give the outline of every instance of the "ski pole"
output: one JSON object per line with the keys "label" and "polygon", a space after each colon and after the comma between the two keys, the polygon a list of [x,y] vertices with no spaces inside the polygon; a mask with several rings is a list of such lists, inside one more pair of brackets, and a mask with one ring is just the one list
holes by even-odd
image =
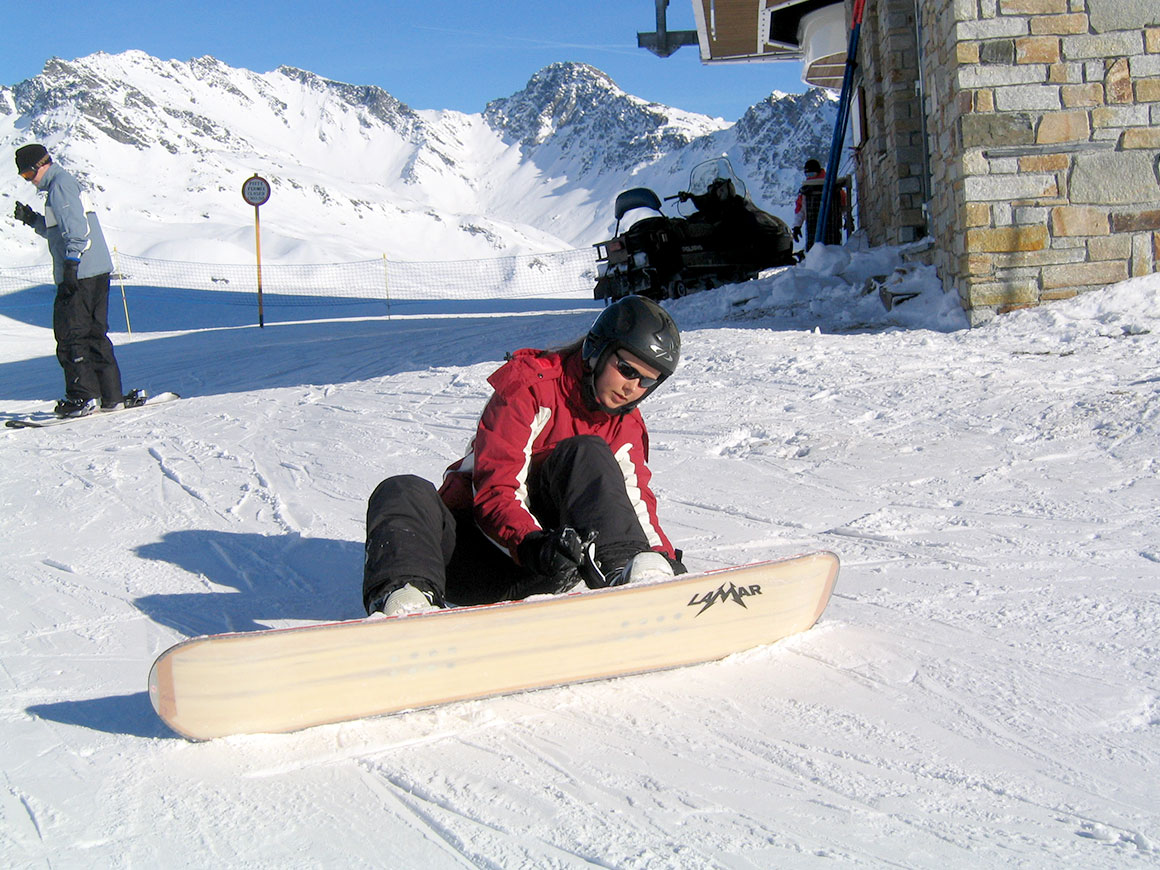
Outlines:
{"label": "ski pole", "polygon": [[835,125],[822,193],[822,199],[816,225],[813,234],[813,243],[817,244],[824,241],[824,228],[828,222],[836,175],[839,167],[846,126],[848,122],[852,97],[854,73],[857,67],[857,55],[865,4],[865,0],[855,0],[853,8],[851,29],[842,87],[839,102],[838,117]]}

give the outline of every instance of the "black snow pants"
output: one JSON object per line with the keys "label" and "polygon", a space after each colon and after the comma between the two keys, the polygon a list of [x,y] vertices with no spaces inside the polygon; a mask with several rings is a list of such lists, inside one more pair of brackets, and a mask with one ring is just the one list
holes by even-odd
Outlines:
{"label": "black snow pants", "polygon": [[60,284],[54,301],[53,324],[57,347],[57,357],[65,376],[66,397],[70,399],[96,398],[109,405],[123,400],[121,377],[111,341],[107,338],[110,275],[104,274],[78,280],[75,286]]}
{"label": "black snow pants", "polygon": [[[486,536],[475,523],[470,510],[450,511],[430,482],[410,474],[385,479],[371,495],[368,505],[363,594],[368,613],[372,603],[407,583],[433,593],[438,604],[472,605],[519,599],[549,590],[551,582],[515,564],[507,552]],[[530,509],[544,530],[568,526],[582,532],[597,531],[597,558],[606,573],[624,565],[632,555],[651,549],[624,484],[624,477],[606,441],[596,436],[579,436],[560,442],[529,482]]]}

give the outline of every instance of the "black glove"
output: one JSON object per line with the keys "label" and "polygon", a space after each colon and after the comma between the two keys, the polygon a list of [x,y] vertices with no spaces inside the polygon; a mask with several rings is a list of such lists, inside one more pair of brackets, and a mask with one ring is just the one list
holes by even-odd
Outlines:
{"label": "black glove", "polygon": [[532,532],[516,548],[520,563],[531,571],[548,579],[551,583],[543,591],[550,594],[567,591],[583,580],[586,584],[591,579],[594,583],[603,578],[595,562],[595,547],[596,531],[583,536],[575,530],[566,527],[556,530]]}
{"label": "black glove", "polygon": [[40,215],[29,206],[17,201],[15,205],[14,214],[14,218],[29,226],[33,226]]}
{"label": "black glove", "polygon": [[78,285],[78,272],[80,261],[75,259],[69,258],[64,260],[63,269],[63,277],[61,283],[62,285],[71,289],[76,289]]}
{"label": "black glove", "polygon": [[792,232],[793,239],[796,243],[796,241],[800,241],[802,233],[800,226],[794,226]]}

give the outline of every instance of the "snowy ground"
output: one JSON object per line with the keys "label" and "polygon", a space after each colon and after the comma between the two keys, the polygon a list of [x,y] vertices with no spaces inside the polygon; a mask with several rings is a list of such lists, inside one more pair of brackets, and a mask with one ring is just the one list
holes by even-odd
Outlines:
{"label": "snowy ground", "polygon": [[[663,521],[693,570],[830,548],[844,560],[834,601],[809,633],[711,665],[270,736],[189,743],[166,731],[150,710],[145,681],[154,656],[187,635],[358,617],[364,500],[382,476],[410,470],[434,479],[464,448],[501,354],[524,344],[560,344],[582,332],[597,311],[590,299],[529,301],[524,311],[432,303],[380,318],[326,320],[334,311],[295,309],[262,330],[178,306],[141,313],[142,324],[169,315],[173,331],[117,336],[126,385],[180,391],[183,402],[46,430],[0,433],[2,760],[0,865],[11,867],[776,868],[830,866],[1127,868],[1160,865],[1160,275],[969,329],[924,270],[895,276],[890,287],[926,291],[888,314],[863,280],[893,267],[880,251],[845,262],[821,253],[799,270],[672,304],[686,342],[681,371],[645,405]],[[48,328],[49,303],[0,303],[0,417],[49,403],[61,391]]]}

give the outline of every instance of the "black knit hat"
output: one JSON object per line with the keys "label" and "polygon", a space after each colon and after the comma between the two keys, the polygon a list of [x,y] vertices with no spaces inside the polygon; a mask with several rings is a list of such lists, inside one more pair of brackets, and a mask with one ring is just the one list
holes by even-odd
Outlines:
{"label": "black knit hat", "polygon": [[808,173],[817,173],[822,171],[822,168],[818,160],[811,158],[806,161],[804,167],[804,171]]}
{"label": "black knit hat", "polygon": [[48,153],[45,147],[39,144],[30,144],[17,149],[15,153],[15,157],[18,174],[37,168],[38,165],[43,159],[48,157]]}

